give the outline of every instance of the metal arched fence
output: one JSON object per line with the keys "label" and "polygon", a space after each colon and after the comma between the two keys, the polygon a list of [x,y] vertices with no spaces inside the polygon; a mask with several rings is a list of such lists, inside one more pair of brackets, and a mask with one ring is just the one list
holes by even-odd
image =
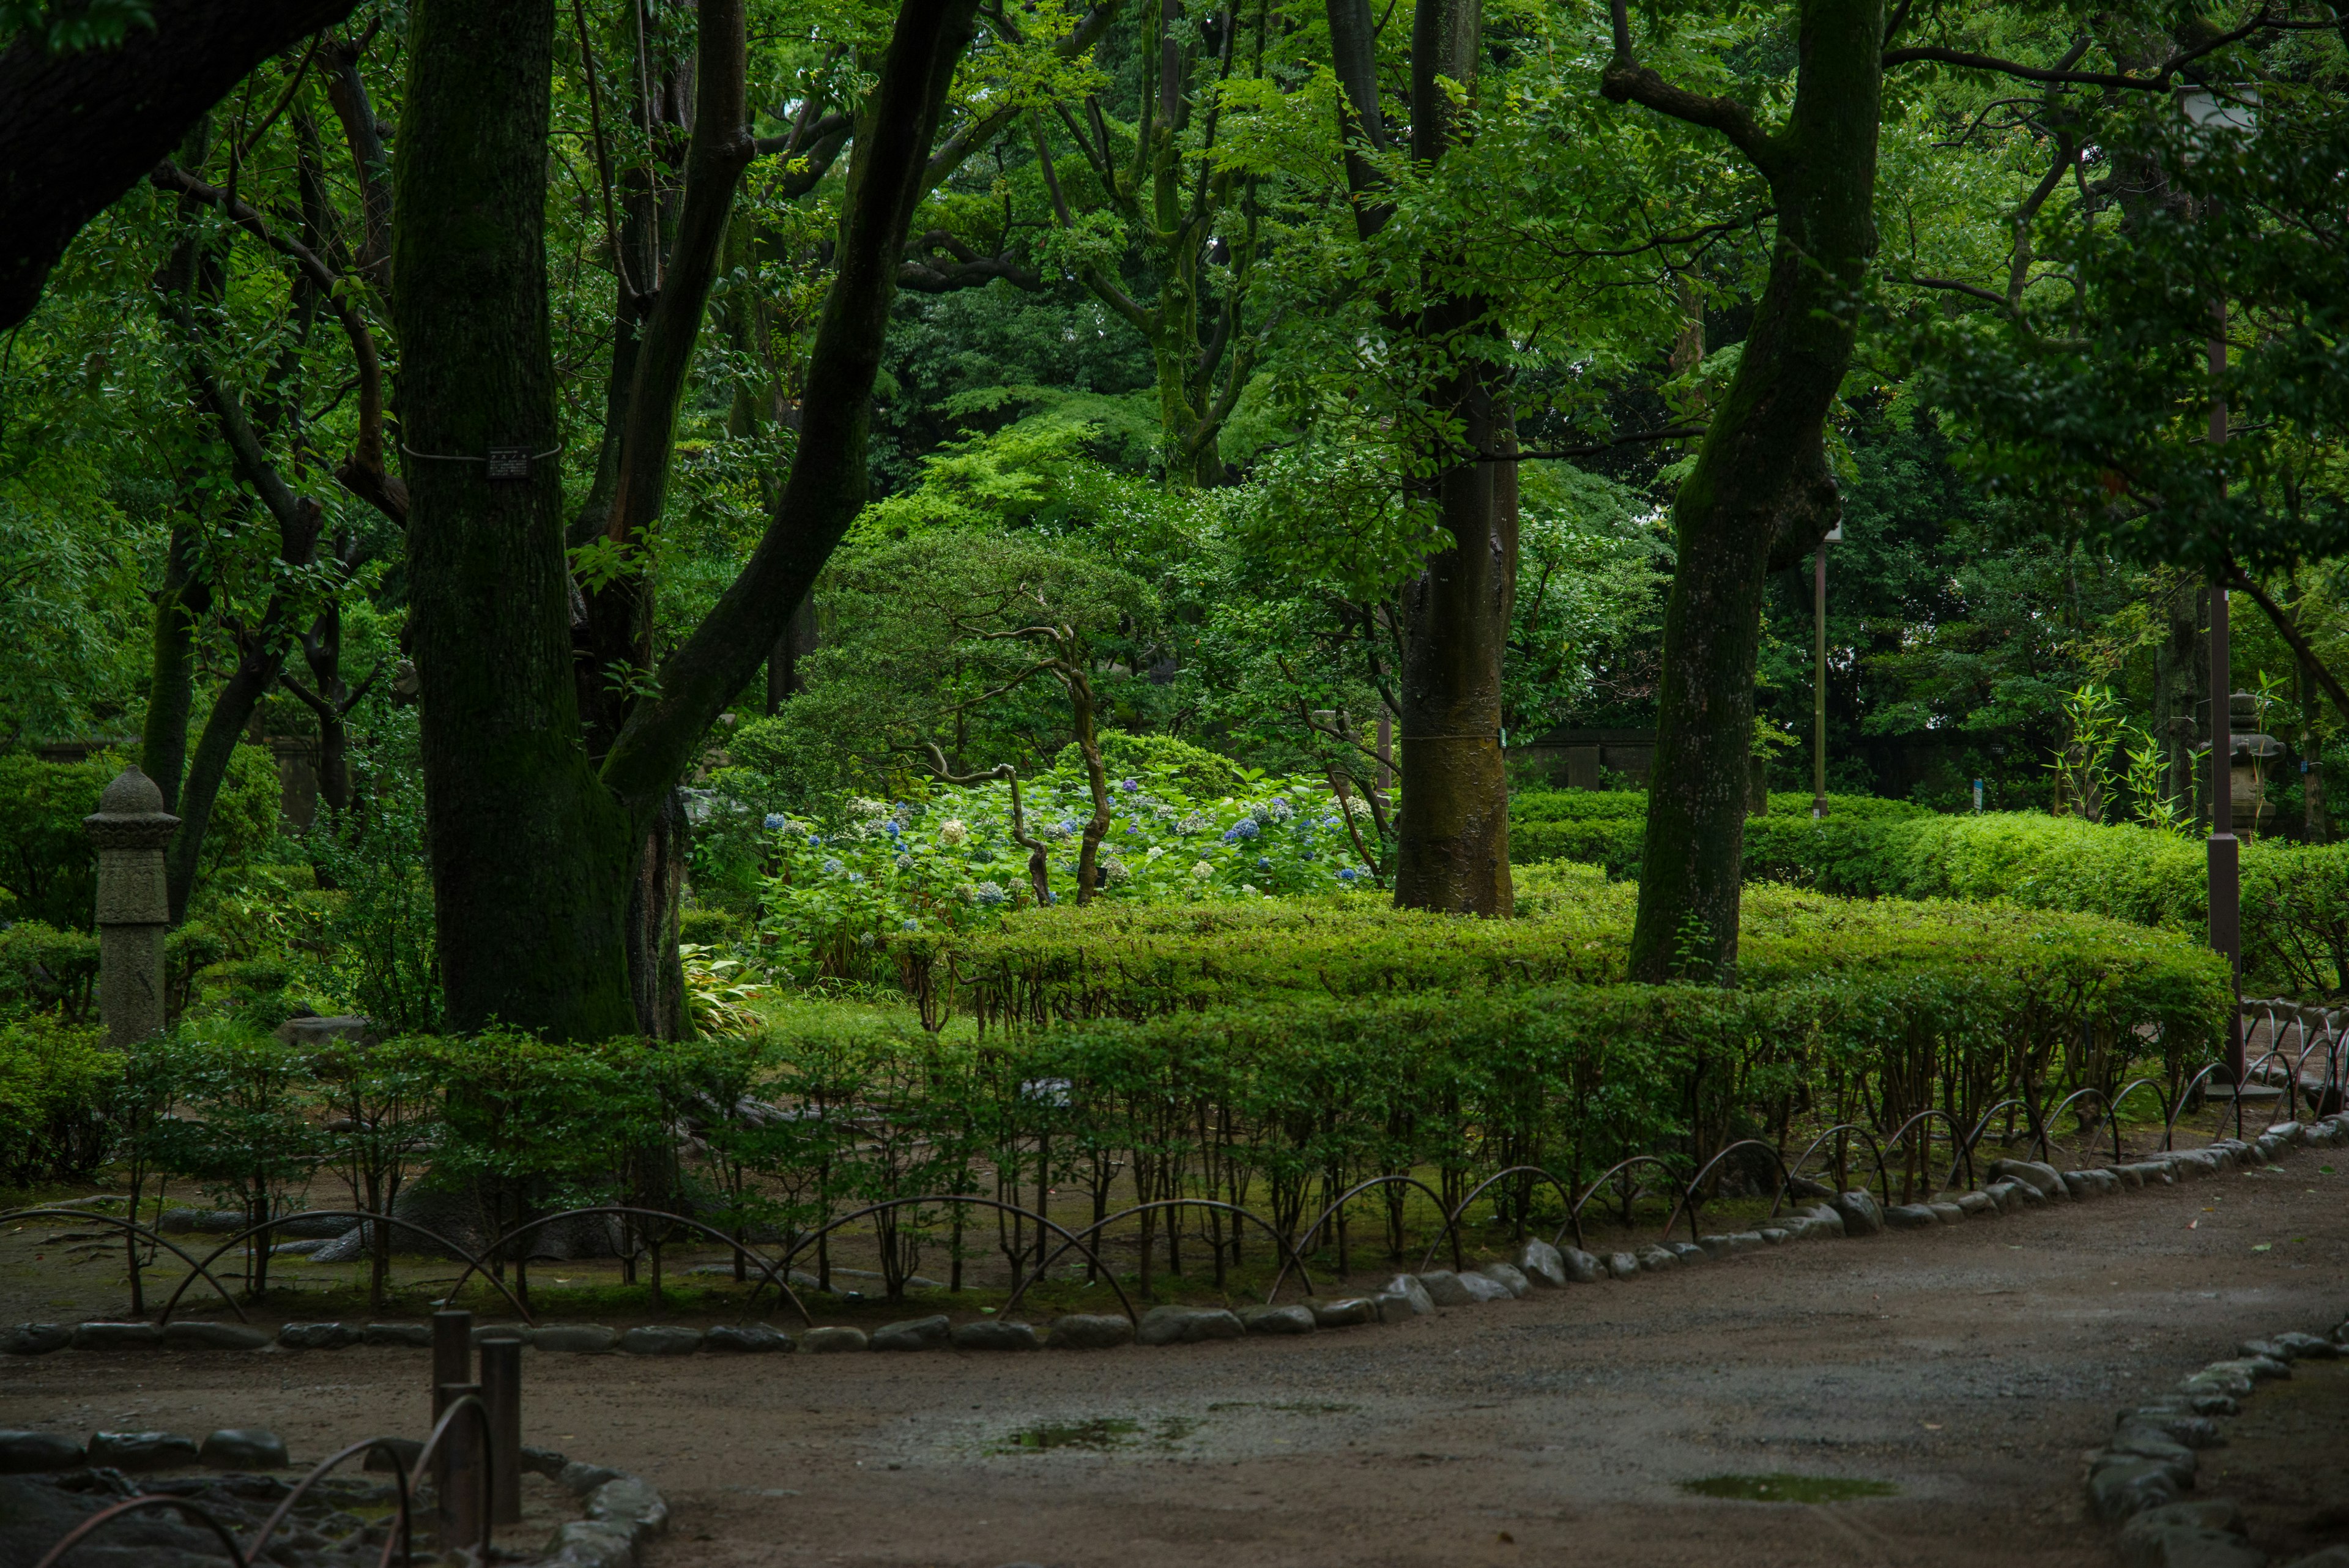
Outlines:
{"label": "metal arched fence", "polygon": [[[2124,1156],[2122,1110],[2147,1092],[2160,1113],[2161,1147],[2174,1148],[2180,1121],[2224,1066],[2214,1061],[2171,1091],[2153,1077],[2133,1079],[2110,1094],[2095,1086],[2072,1091],[2046,1110],[2032,1092],[1996,1102],[1965,1127],[1949,1111],[1932,1107],[1909,1116],[1889,1134],[1860,1122],[1839,1122],[1819,1132],[1791,1159],[1782,1147],[1761,1138],[1736,1139],[1700,1161],[1654,1152],[1631,1155],[1582,1182],[1536,1163],[1518,1163],[1484,1176],[1454,1204],[1413,1174],[1394,1171],[1357,1181],[1338,1193],[1295,1235],[1246,1206],[1207,1197],[1184,1196],[1131,1204],[1075,1229],[1034,1208],[974,1193],[929,1193],[895,1198],[860,1207],[788,1240],[779,1257],[691,1215],[626,1204],[586,1205],[533,1216],[471,1247],[402,1217],[360,1210],[320,1210],[280,1216],[238,1230],[200,1258],[136,1220],[80,1210],[39,1207],[0,1214],[0,1220],[63,1219],[101,1224],[169,1251],[188,1267],[156,1319],[166,1325],[199,1278],[241,1319],[244,1310],[212,1271],[222,1255],[298,1222],[326,1219],[385,1224],[419,1238],[463,1262],[450,1302],[480,1273],[523,1323],[534,1321],[526,1303],[501,1276],[492,1261],[527,1258],[531,1235],[565,1220],[599,1217],[629,1219],[644,1237],[698,1236],[732,1252],[757,1280],[745,1308],[754,1307],[770,1284],[804,1324],[815,1319],[791,1282],[792,1262],[833,1233],[897,1212],[976,1208],[1025,1220],[1056,1242],[1014,1262],[1006,1313],[1073,1251],[1092,1279],[1108,1283],[1128,1320],[1140,1322],[1136,1304],[1102,1253],[1107,1234],[1123,1225],[1164,1215],[1171,1230],[1184,1210],[1211,1211],[1270,1235],[1281,1262],[1266,1299],[1276,1301],[1294,1272],[1309,1293],[1315,1288],[1308,1262],[1353,1202],[1388,1188],[1426,1199],[1437,1222],[1419,1265],[1423,1272],[1447,1241],[1455,1268],[1464,1262],[1464,1232],[1471,1209],[1498,1189],[1516,1195],[1514,1225],[1521,1236],[1531,1217],[1531,1195],[1546,1187],[1564,1211],[1551,1244],[1589,1244],[1584,1212],[1594,1200],[1614,1200],[1628,1217],[1643,1199],[1667,1203],[1666,1238],[1685,1221],[1690,1240],[1701,1241],[1702,1209],[1720,1195],[1718,1178],[1733,1158],[1769,1168],[1772,1218],[1794,1201],[1848,1189],[1856,1176],[1889,1207],[1895,1184],[1929,1199],[1977,1177],[1977,1156],[2002,1114],[2009,1119],[2000,1143],[2052,1161],[2063,1148],[2054,1129],[2068,1114],[2118,1162]],[[2252,1064],[2246,1080],[2282,1081],[2267,1124],[2339,1102],[2344,1024],[2271,1047]],[[2325,1052],[2324,1079],[2313,1087],[2305,1081],[2308,1056]],[[2244,1098],[2237,1095],[2230,1107],[2239,1137],[2244,1127]],[[2271,1014],[2268,1038],[2280,1033]]]}

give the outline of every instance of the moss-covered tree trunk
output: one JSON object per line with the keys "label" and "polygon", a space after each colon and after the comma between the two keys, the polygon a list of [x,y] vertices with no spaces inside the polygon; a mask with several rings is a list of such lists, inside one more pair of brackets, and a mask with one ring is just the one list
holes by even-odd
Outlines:
{"label": "moss-covered tree trunk", "polygon": [[393,300],[402,352],[399,401],[409,462],[409,556],[430,858],[448,1022],[463,1030],[497,1019],[575,1039],[626,1033],[635,1028],[623,930],[640,836],[618,801],[598,782],[583,743],[574,681],[558,465],[534,455],[523,479],[491,478],[485,460],[492,448],[550,454],[559,444],[548,322],[543,225],[554,11],[550,0],[419,0],[410,12],[410,75],[394,161]]}
{"label": "moss-covered tree trunk", "polygon": [[1806,0],[1801,11],[1795,99],[1785,126],[1765,131],[1742,104],[1675,88],[1634,60],[1623,0],[1615,0],[1616,55],[1602,81],[1607,98],[1640,103],[1727,135],[1771,183],[1778,225],[1769,277],[1737,370],[1673,504],[1678,564],[1666,613],[1658,728],[1630,970],[1637,979],[1727,978],[1734,969],[1760,615],[1766,576],[1812,551],[1837,516],[1838,496],[1822,449],[1824,421],[1850,360],[1859,286],[1876,243],[1872,211],[1881,79],[1881,0]]}

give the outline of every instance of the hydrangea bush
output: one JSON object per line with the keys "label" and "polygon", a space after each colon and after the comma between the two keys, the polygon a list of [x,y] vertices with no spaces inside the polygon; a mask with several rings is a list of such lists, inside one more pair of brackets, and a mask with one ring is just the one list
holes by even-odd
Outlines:
{"label": "hydrangea bush", "polygon": [[[830,817],[770,815],[771,873],[764,881],[762,929],[774,940],[774,964],[800,979],[872,976],[884,955],[1036,903],[1028,850],[1014,838],[1009,786],[992,782],[966,787],[937,785],[921,798],[893,801],[849,796]],[[1100,844],[1098,899],[1120,903],[1253,899],[1285,894],[1368,889],[1376,884],[1361,848],[1378,845],[1365,802],[1351,799],[1361,846],[1347,822],[1347,808],[1321,780],[1297,778],[1258,780],[1239,794],[1202,800],[1186,794],[1171,768],[1112,780],[1111,823]],[[1027,834],[1045,846],[1048,886],[1053,903],[1074,902],[1082,834],[1093,809],[1082,775],[1057,768],[1020,786]]]}

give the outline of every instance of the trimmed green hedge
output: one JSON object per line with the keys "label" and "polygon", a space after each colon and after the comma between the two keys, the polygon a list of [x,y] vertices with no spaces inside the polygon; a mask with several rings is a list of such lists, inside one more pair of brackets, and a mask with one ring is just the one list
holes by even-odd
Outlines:
{"label": "trimmed green hedge", "polygon": [[[1833,796],[1831,815],[1816,822],[1807,816],[1807,797],[1774,797],[1770,815],[1748,819],[1744,871],[1748,882],[1776,882],[1850,897],[2008,901],[2032,909],[2095,914],[2179,933],[2198,942],[2206,938],[2206,852],[2200,840],[2127,825],[2103,826],[2034,813],[1939,815],[1902,803]],[[2241,853],[2245,959],[2253,987],[2308,995],[2349,992],[2349,844],[2313,846],[2271,839],[2248,843]],[[1602,866],[1611,877],[1636,880],[1644,831],[1644,795],[1625,792],[1547,792],[1520,799],[1533,815],[1521,828],[1513,803],[1512,855],[1522,866],[1557,857]],[[1800,801],[1803,811],[1779,810],[1781,800]]]}

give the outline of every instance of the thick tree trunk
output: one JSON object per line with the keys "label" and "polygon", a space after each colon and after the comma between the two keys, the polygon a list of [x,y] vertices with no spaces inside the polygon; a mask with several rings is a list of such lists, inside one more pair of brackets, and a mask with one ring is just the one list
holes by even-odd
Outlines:
{"label": "thick tree trunk", "polygon": [[554,11],[547,0],[421,0],[410,9],[409,79],[394,158],[393,292],[401,352],[403,442],[418,454],[409,464],[412,649],[418,671],[429,836],[447,1017],[452,1029],[475,1030],[495,1020],[566,1038],[594,1039],[634,1031],[624,929],[641,834],[595,775],[580,737],[556,463],[534,455],[523,479],[489,479],[483,460],[492,446],[549,454],[560,444],[547,318],[543,223]]}
{"label": "thick tree trunk", "polygon": [[[1402,785],[1395,902],[1400,907],[1506,917],[1514,908],[1508,854],[1506,781],[1501,742],[1501,669],[1508,626],[1516,550],[1514,506],[1503,518],[1496,455],[1515,449],[1493,395],[1494,369],[1459,347],[1483,328],[1487,304],[1474,296],[1440,301],[1413,321],[1394,323],[1418,338],[1422,362],[1460,361],[1433,390],[1433,408],[1451,426],[1433,431],[1419,454],[1433,501],[1454,543],[1429,559],[1404,594],[1405,639],[1401,674]],[[1413,29],[1413,155],[1418,162],[1434,164],[1457,138],[1452,84],[1474,90],[1481,52],[1481,0],[1420,0]]]}
{"label": "thick tree trunk", "polygon": [[1883,22],[1880,0],[1812,0],[1803,8],[1795,99],[1786,126],[1764,135],[1739,104],[1682,94],[1632,61],[1622,0],[1617,0],[1617,57],[1603,79],[1609,99],[1632,99],[1727,133],[1772,183],[1779,226],[1768,280],[1737,370],[1673,504],[1678,562],[1666,615],[1658,729],[1630,971],[1636,979],[1730,978],[1734,971],[1760,614],[1766,576],[1807,556],[1834,522],[1839,501],[1822,448],[1823,423],[1850,359],[1859,285],[1876,244],[1872,220]]}

